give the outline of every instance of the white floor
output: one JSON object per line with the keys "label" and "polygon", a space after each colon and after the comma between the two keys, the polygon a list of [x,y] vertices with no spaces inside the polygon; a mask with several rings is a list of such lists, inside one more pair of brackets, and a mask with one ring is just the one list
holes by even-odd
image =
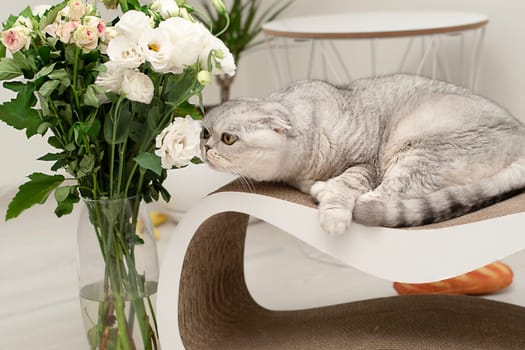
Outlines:
{"label": "white floor", "polygon": [[[77,213],[59,220],[53,215],[54,203],[51,199],[48,204],[31,209],[19,218],[8,222],[0,221],[0,349],[35,350],[66,350],[87,349],[82,326],[78,297],[75,254]],[[384,296],[395,295],[390,282],[379,280],[352,269],[329,263],[325,263],[311,257],[311,251],[286,234],[262,222],[251,224],[248,235],[246,258],[246,270],[248,284],[256,300],[270,309],[296,309]],[[525,305],[525,278],[519,278],[525,275],[525,253],[506,258],[518,277],[509,289],[490,298]],[[173,228],[172,224],[160,227],[159,252],[162,258]],[[12,193],[0,196],[0,211],[2,217]]]}

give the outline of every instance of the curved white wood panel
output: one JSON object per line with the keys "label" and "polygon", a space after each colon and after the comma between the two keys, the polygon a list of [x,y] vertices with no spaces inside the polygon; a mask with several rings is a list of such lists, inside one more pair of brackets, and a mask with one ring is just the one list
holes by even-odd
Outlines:
{"label": "curved white wood panel", "polygon": [[177,325],[179,285],[185,253],[192,237],[202,222],[215,214],[234,211],[254,216],[277,227],[325,253],[357,269],[386,280],[414,283],[421,283],[439,280],[465,273],[525,249],[525,235],[522,228],[525,221],[525,213],[515,214],[484,221],[438,229],[409,230],[374,227],[352,224],[348,233],[340,236],[331,236],[323,232],[319,224],[316,209],[263,195],[237,192],[223,192],[209,195],[188,211],[173,233],[173,238],[167,249],[161,271],[157,303],[159,331],[161,335],[161,344],[163,349],[183,349],[182,343]]}

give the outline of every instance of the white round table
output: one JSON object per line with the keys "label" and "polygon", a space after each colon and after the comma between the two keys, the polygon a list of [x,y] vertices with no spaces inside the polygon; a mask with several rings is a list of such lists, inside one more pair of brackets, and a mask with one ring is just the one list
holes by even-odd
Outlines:
{"label": "white round table", "polygon": [[[437,74],[438,64],[447,80],[451,80],[447,63],[442,52],[441,38],[445,35],[460,35],[463,44],[463,33],[473,31],[474,35],[471,47],[471,55],[469,64],[470,72],[467,86],[474,89],[477,82],[477,69],[485,28],[489,20],[487,15],[475,13],[426,11],[395,11],[391,12],[361,12],[321,15],[281,19],[266,23],[262,28],[268,38],[292,39],[296,41],[309,41],[311,45],[307,77],[310,78],[313,67],[315,52],[318,45],[325,63],[330,65],[328,48],[346,74],[346,79],[351,80],[345,61],[333,43],[334,40],[340,40],[367,39],[371,41],[372,75],[376,75],[376,40],[390,38],[410,38],[399,67],[400,72],[404,67],[408,55],[413,46],[414,38],[418,37],[422,38],[422,53],[415,73],[420,75],[424,65],[430,59],[432,63],[432,74],[434,78]],[[276,67],[279,68],[274,52],[275,46],[272,41],[268,40],[270,51]],[[281,78],[289,75],[289,69],[287,74],[277,71],[277,76]]]}

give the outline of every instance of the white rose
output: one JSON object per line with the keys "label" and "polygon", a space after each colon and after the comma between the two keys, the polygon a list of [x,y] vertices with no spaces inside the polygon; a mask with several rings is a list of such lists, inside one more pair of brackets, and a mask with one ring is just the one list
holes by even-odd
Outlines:
{"label": "white rose", "polygon": [[171,52],[170,56],[171,72],[176,73],[181,73],[185,67],[195,64],[198,60],[201,53],[202,45],[205,38],[204,26],[200,23],[195,23],[179,17],[172,17],[160,23],[158,29],[167,36],[171,45]]}
{"label": "white rose", "polygon": [[160,133],[156,138],[156,149],[155,154],[161,158],[162,167],[166,169],[170,169],[174,167],[179,168],[188,165],[194,157],[200,156],[200,138],[201,126],[199,122],[194,120],[189,116],[185,118],[177,118]]}
{"label": "white rose", "polygon": [[70,10],[69,6],[67,6],[58,12],[56,17],[55,20],[56,23],[60,23],[64,20],[69,18]]}
{"label": "white rose", "polygon": [[116,93],[120,93],[122,85],[123,76],[126,69],[111,61],[107,61],[104,65],[106,67],[106,71],[99,73],[96,80],[95,84],[103,88],[107,91],[115,92]]}
{"label": "white rose", "polygon": [[236,67],[233,56],[229,50],[223,42],[212,34],[205,28],[206,32],[207,32],[206,37],[200,57],[200,62],[202,66],[207,68],[208,56],[212,50],[219,51],[221,57],[216,59],[220,62],[221,66],[220,68],[214,65],[212,72],[214,74],[226,74],[231,76],[235,75]]}
{"label": "white rose", "polygon": [[140,102],[147,104],[151,103],[154,93],[154,85],[151,79],[146,75],[140,72],[132,70],[126,70],[123,75],[121,91],[125,94],[128,99],[133,101]]}
{"label": "white rose", "polygon": [[90,51],[95,49],[98,44],[98,33],[96,29],[86,25],[79,25],[76,29],[73,35],[73,40],[76,45],[86,51]]}
{"label": "white rose", "polygon": [[44,27],[43,32],[44,33],[50,35],[48,36],[56,37],[58,32],[60,29],[59,25],[57,23],[53,23]]}
{"label": "white rose", "polygon": [[142,12],[134,10],[131,10],[124,13],[121,17],[119,21],[115,26],[118,36],[124,36],[128,37],[130,41],[134,41],[137,42],[141,34],[151,29],[152,28],[151,19],[147,15]]}
{"label": "white rose", "polygon": [[107,49],[107,55],[109,56],[110,60],[122,66],[123,67],[131,69],[139,67],[145,60],[144,54],[138,43],[132,40],[125,36],[118,36],[108,42]]}
{"label": "white rose", "polygon": [[70,20],[77,21],[79,21],[81,17],[83,17],[88,11],[89,10],[88,5],[84,4],[81,0],[70,0],[68,5],[69,7],[69,16]]}
{"label": "white rose", "polygon": [[31,30],[24,26],[15,26],[1,33],[2,44],[12,53],[16,52],[23,48],[28,49],[31,43]]}
{"label": "white rose", "polygon": [[18,17],[13,26],[23,26],[31,30],[33,29],[33,25],[30,19],[26,17],[22,16]]}
{"label": "white rose", "polygon": [[150,8],[154,11],[155,11],[159,13],[163,19],[166,19],[172,17],[178,16],[179,10],[179,8],[175,0],[155,0],[151,3]]}

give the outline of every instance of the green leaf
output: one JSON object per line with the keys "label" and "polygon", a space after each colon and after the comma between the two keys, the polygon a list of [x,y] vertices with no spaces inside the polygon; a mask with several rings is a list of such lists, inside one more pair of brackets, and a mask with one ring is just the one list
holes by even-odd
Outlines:
{"label": "green leaf", "polygon": [[53,23],[58,13],[59,12],[68,5],[68,2],[64,1],[64,2],[54,6],[46,11],[42,17],[39,26],[41,31],[48,25]]}
{"label": "green leaf", "polygon": [[199,83],[195,78],[191,70],[186,70],[183,74],[179,76],[173,76],[168,79],[165,90],[167,92],[164,97],[165,101],[169,101],[168,105],[175,107],[177,107],[182,103],[186,101],[195,94],[195,89]]}
{"label": "green leaf", "polygon": [[161,159],[157,156],[151,153],[147,152],[141,154],[134,158],[135,162],[139,164],[142,168],[149,170],[160,176],[162,175],[162,172]]}
{"label": "green leaf", "polygon": [[31,180],[20,186],[17,193],[9,205],[6,215],[6,220],[14,218],[20,215],[20,213],[36,204],[43,204],[46,200],[51,192],[61,184],[66,179],[61,175],[56,175],[52,176],[41,173],[33,173],[27,177]]}
{"label": "green leaf", "polygon": [[19,130],[26,129],[26,134],[28,138],[36,134],[41,122],[38,112],[31,107],[36,103],[36,99],[33,94],[33,87],[31,84],[27,84],[18,94],[16,98],[4,103],[0,105],[0,119],[9,125]]}
{"label": "green leaf", "polygon": [[74,202],[73,202],[69,200],[66,200],[58,203],[56,208],[55,211],[54,211],[57,217],[61,217],[64,215],[70,214],[73,210],[74,206]]}
{"label": "green leaf", "polygon": [[43,68],[39,71],[36,74],[34,78],[35,80],[40,78],[43,77],[47,76],[53,71],[56,64],[57,63],[53,63],[53,64],[47,66]]}
{"label": "green leaf", "polygon": [[60,149],[64,148],[63,147],[63,145],[60,141],[58,137],[54,136],[50,136],[48,139],[48,144],[55,148]]}
{"label": "green leaf", "polygon": [[51,53],[51,48],[48,46],[41,46],[43,47],[39,47],[38,50],[40,57],[44,63],[48,63],[50,59]]}
{"label": "green leaf", "polygon": [[49,75],[48,78],[54,80],[63,80],[69,78],[69,75],[67,71],[63,68],[52,71]]}
{"label": "green leaf", "polygon": [[22,12],[20,12],[20,16],[26,17],[27,18],[31,18],[33,14],[31,9],[30,6],[26,6]]}
{"label": "green leaf", "polygon": [[[104,125],[104,139],[110,144],[117,144],[124,143],[127,139],[129,135],[131,123],[132,116],[127,103],[122,103],[122,107],[118,115],[114,115],[114,108],[110,113],[110,115],[105,118]],[[115,122],[114,118],[118,119]]]}
{"label": "green leaf", "polygon": [[202,159],[198,157],[194,157],[191,161],[192,164],[201,164],[203,163]]}
{"label": "green leaf", "polygon": [[48,81],[47,81],[40,87],[39,92],[42,96],[47,97],[49,97],[53,92],[60,84],[60,81],[58,80],[50,80]]}
{"label": "green leaf", "polygon": [[80,199],[78,192],[77,186],[64,186],[58,187],[55,191],[55,198],[57,202],[57,207],[55,210],[55,214],[59,217],[71,213],[73,209],[75,203],[77,203]]}
{"label": "green leaf", "polygon": [[18,81],[12,81],[10,82],[5,82],[3,83],[3,87],[7,89],[15,92],[19,92],[23,90],[26,85],[25,83]]}
{"label": "green leaf", "polygon": [[67,199],[67,198],[71,192],[72,188],[75,188],[75,186],[64,186],[56,188],[55,193],[54,191],[55,198],[57,202],[61,202]]}
{"label": "green leaf", "polygon": [[86,88],[86,92],[83,96],[84,98],[84,104],[90,106],[94,107],[98,107],[99,106],[99,102],[98,97],[96,91],[98,90],[93,86],[95,85],[89,85],[87,89]]}
{"label": "green leaf", "polygon": [[78,177],[82,177],[87,175],[91,173],[93,171],[95,163],[95,159],[94,155],[90,153],[90,154],[85,155],[82,159],[79,164],[80,169],[78,170],[77,175]]}
{"label": "green leaf", "polygon": [[54,161],[66,158],[67,156],[66,154],[62,153],[47,153],[47,154],[38,158],[37,160],[44,161]]}
{"label": "green leaf", "polygon": [[23,74],[22,70],[16,62],[11,58],[4,58],[0,60],[0,80],[8,80],[13,79],[22,75]]}
{"label": "green leaf", "polygon": [[5,46],[1,43],[0,44],[0,58],[4,58],[6,57],[6,53],[7,51]]}
{"label": "green leaf", "polygon": [[[31,69],[36,68],[30,61],[21,51],[17,51],[17,52],[13,54],[13,59],[15,64],[22,70],[27,70]],[[35,58],[31,56],[30,56],[30,58]]]}

